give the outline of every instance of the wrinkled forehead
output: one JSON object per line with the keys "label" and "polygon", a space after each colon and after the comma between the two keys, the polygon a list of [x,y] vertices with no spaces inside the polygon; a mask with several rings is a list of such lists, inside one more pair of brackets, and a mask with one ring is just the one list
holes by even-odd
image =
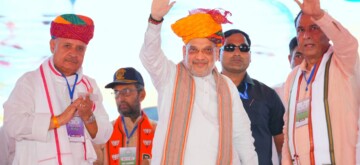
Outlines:
{"label": "wrinkled forehead", "polygon": [[297,21],[296,22],[296,28],[301,27],[305,27],[310,26],[315,24],[316,23],[312,20],[310,15],[304,14],[302,13],[299,17]]}
{"label": "wrinkled forehead", "polygon": [[193,39],[192,39],[185,45],[187,48],[191,47],[200,48],[198,49],[209,47],[216,47],[216,44],[212,42],[212,41],[207,38],[195,38]]}
{"label": "wrinkled forehead", "polygon": [[69,44],[79,46],[87,47],[87,44],[79,40],[75,39],[65,38],[60,38],[62,37],[54,39],[53,39],[56,43],[65,44]]}

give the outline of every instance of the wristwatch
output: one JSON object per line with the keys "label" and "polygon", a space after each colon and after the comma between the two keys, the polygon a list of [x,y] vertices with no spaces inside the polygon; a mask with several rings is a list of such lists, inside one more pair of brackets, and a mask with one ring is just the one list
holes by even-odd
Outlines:
{"label": "wristwatch", "polygon": [[84,122],[85,124],[94,123],[92,122],[96,121],[95,115],[93,114],[85,121]]}
{"label": "wristwatch", "polygon": [[156,25],[157,25],[163,22],[164,20],[164,18],[163,18],[160,20],[155,20],[151,15],[151,13],[148,19],[148,22],[153,24]]}

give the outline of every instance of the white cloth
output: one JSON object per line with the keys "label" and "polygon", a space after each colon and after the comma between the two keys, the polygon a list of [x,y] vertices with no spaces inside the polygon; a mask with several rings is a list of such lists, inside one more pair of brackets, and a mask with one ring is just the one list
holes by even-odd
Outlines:
{"label": "white cloth", "polygon": [[[45,90],[41,76],[40,69],[26,73],[17,81],[16,85],[9,98],[4,104],[5,119],[4,126],[9,136],[16,139],[16,147],[13,165],[34,164],[44,164],[48,165],[57,164],[58,161],[54,130],[48,131],[51,115]],[[93,112],[96,118],[98,130],[96,137],[92,140],[85,127],[85,144],[69,142],[65,124],[57,129],[60,147],[62,164],[71,165],[76,165],[91,164],[96,158],[96,154],[92,146],[91,141],[98,144],[105,143],[110,138],[112,131],[112,127],[107,114],[102,104],[102,97],[99,88],[94,80],[82,74],[82,69],[78,69],[78,79],[74,94],[74,100],[78,97],[80,93],[86,93],[89,87],[93,87],[93,94],[98,98],[94,101],[95,107]],[[60,74],[53,66],[53,58],[51,57],[42,64],[53,109],[55,115],[61,114],[71,102],[69,94],[68,87],[64,78],[55,74]],[[68,81],[71,86],[74,84],[75,76],[68,76]],[[87,158],[85,161],[85,153]]]}
{"label": "white cloth", "polygon": [[[317,148],[314,150],[315,160],[315,164],[331,164],[329,152],[329,146],[327,126],[326,124],[318,124],[321,123],[327,123],[326,120],[325,108],[323,103],[324,97],[323,95],[324,91],[324,83],[325,67],[328,60],[333,51],[332,47],[331,46],[327,52],[324,55],[317,72],[314,78],[314,82],[312,84],[312,93],[311,110],[312,108],[311,114],[312,118],[317,120],[312,124],[313,132],[314,148]],[[293,131],[294,118],[290,117],[289,120],[289,148],[292,155],[294,155],[293,136]],[[303,72],[299,68],[291,91],[291,98],[296,98],[297,92],[301,92],[297,90],[298,86],[298,81]],[[290,108],[289,112],[291,116],[294,116],[296,112],[296,99],[291,99],[289,105],[290,103],[289,109]],[[304,81],[301,82],[304,83]]]}
{"label": "white cloth", "polygon": [[[355,158],[358,162],[360,156],[359,152],[359,142],[360,138],[358,138],[359,128],[359,107],[360,99],[359,94],[360,70],[358,48],[358,42],[355,37],[350,34],[348,30],[344,28],[341,24],[325,12],[323,17],[317,21],[313,20],[321,29],[331,41],[333,44],[334,53],[330,62],[329,75],[328,98],[330,116],[331,122],[332,134],[334,141],[335,159],[337,164],[355,164]],[[282,164],[293,164],[292,156],[289,150],[291,143],[288,134],[291,134],[290,130],[288,131],[292,126],[288,124],[290,119],[295,117],[290,115],[292,109],[285,111],[284,119],[285,123],[284,128],[284,144],[282,150]],[[301,64],[294,68],[294,70],[290,73],[286,82],[284,96],[285,100],[296,99],[294,95],[291,94],[291,88],[294,82],[298,80],[297,74],[299,69],[305,70],[306,66],[306,61],[304,60]],[[308,164],[311,162],[303,159],[308,159],[309,155],[299,158],[302,164]],[[295,146],[300,149],[308,150],[309,144]],[[320,123],[313,115],[313,123],[320,125],[326,123]],[[320,99],[319,95],[314,95],[314,90],[312,98]],[[303,135],[306,139],[309,136],[302,134],[298,134],[297,136]],[[305,83],[300,84],[304,90]],[[312,86],[313,89],[320,87],[318,86]],[[303,140],[302,142],[306,143],[310,141]],[[289,108],[293,108],[294,106],[290,104]],[[323,105],[323,101],[317,103]],[[316,75],[316,82],[318,75]]]}
{"label": "white cloth", "polygon": [[[217,114],[217,98],[215,81],[213,75],[211,74],[204,77],[194,77],[196,87],[194,105],[189,128],[189,132],[185,146],[184,165],[202,164],[210,165],[216,163],[218,150],[219,127]],[[152,78],[153,83],[158,92],[158,109],[159,119],[154,139],[154,143],[152,151],[153,157],[151,163],[156,165],[161,163],[163,150],[169,119],[169,114],[171,109],[171,105],[176,72],[176,65],[166,58],[160,47],[160,33],[161,25],[157,25],[149,24],[145,37],[145,41],[140,54],[140,59]],[[244,109],[236,88],[232,81],[228,78],[224,76],[227,81],[231,93],[233,106],[233,164],[240,164],[239,159],[243,165],[253,165],[258,164],[258,160],[253,143],[254,140],[251,134],[249,119]]]}
{"label": "white cloth", "polygon": [[[284,83],[279,83],[281,84],[278,84],[272,87],[278,95],[282,102],[286,110],[286,107],[287,109],[284,99]],[[272,138],[272,161],[273,165],[277,165],[280,164],[279,157],[274,140],[274,138]]]}
{"label": "white cloth", "polygon": [[279,165],[280,164],[279,160],[279,156],[277,152],[276,146],[274,140],[274,138],[272,138],[272,161],[273,165]]}
{"label": "white cloth", "polygon": [[4,128],[5,127],[0,127],[0,165],[11,165],[14,157],[15,149],[15,139],[9,137],[6,132]]}
{"label": "white cloth", "polygon": [[272,87],[278,95],[282,102],[285,108],[287,108],[286,106],[287,104],[285,103],[284,96],[284,83],[279,83],[281,84],[278,84]]}

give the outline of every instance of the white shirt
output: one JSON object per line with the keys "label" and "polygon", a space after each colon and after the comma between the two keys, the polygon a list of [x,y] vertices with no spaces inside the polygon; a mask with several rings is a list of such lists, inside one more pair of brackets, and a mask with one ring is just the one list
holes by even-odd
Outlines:
{"label": "white shirt", "polygon": [[[190,122],[189,131],[185,148],[184,165],[202,164],[210,165],[216,163],[218,150],[218,145],[219,131],[216,86],[214,78],[212,74],[204,77],[193,77],[195,81],[195,97],[193,110]],[[154,143],[152,151],[152,164],[160,164],[162,158],[164,143],[166,136],[170,111],[171,107],[176,71],[176,65],[165,57],[160,47],[160,33],[161,25],[157,25],[149,24],[145,37],[145,41],[140,54],[140,59],[152,78],[153,83],[158,92],[158,109],[159,119],[154,139]],[[254,140],[251,134],[249,119],[244,109],[236,88],[232,81],[228,78],[224,76],[230,88],[232,101],[233,123],[233,164],[239,164],[241,159],[242,164],[249,164],[253,165],[258,164],[258,158],[253,144]]]}

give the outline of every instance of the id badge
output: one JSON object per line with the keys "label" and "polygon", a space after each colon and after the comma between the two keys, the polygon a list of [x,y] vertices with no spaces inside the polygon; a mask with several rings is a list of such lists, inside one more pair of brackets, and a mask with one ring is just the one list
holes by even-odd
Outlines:
{"label": "id badge", "polygon": [[309,114],[310,102],[309,98],[307,98],[297,103],[296,108],[296,126],[295,124],[296,128],[309,124],[308,123],[308,118]]}
{"label": "id badge", "polygon": [[83,142],[85,141],[84,134],[84,125],[82,119],[78,116],[74,116],[66,125],[68,135],[70,142]]}
{"label": "id badge", "polygon": [[136,165],[136,147],[121,147],[119,151],[120,157],[119,165]]}

